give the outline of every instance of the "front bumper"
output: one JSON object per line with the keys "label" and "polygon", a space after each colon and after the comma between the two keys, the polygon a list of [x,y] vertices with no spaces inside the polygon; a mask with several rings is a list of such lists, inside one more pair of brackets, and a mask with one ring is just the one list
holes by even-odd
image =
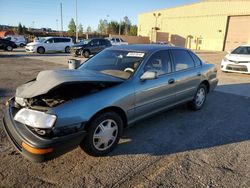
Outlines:
{"label": "front bumper", "polygon": [[35,52],[37,51],[36,47],[32,46],[26,46],[25,48],[26,52],[36,53]]}
{"label": "front bumper", "polygon": [[[10,141],[21,154],[30,160],[36,162],[43,162],[52,159],[61,155],[75,148],[79,145],[86,135],[86,131],[82,131],[64,136],[51,138],[51,139],[47,138],[43,138],[39,136],[34,133],[26,126],[14,120],[14,115],[17,110],[13,104],[13,100],[10,100],[8,105],[6,109],[4,109],[3,127]],[[28,151],[23,147],[23,143],[24,143],[32,148],[38,149],[42,149],[53,148],[52,152],[44,154],[35,154]]]}
{"label": "front bumper", "polygon": [[241,73],[250,74],[250,63],[236,63],[228,61],[226,61],[222,60],[221,65],[221,71],[228,72],[232,72]]}
{"label": "front bumper", "polygon": [[79,49],[71,48],[70,51],[71,55],[76,56],[80,56],[81,54],[82,49],[81,48]]}

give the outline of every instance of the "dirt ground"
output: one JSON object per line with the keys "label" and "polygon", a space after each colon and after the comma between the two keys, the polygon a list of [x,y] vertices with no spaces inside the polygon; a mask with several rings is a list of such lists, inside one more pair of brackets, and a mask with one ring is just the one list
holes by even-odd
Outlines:
{"label": "dirt ground", "polygon": [[[8,140],[2,128],[2,122],[0,122],[0,187],[209,187],[250,187],[250,106],[250,75],[223,73],[218,70],[219,84],[215,91],[209,94],[207,101],[203,109],[197,112],[191,111],[184,105],[142,121],[134,126],[125,130],[123,138],[116,149],[107,156],[103,157],[91,157],[79,148],[49,162],[39,164],[30,162],[21,156],[12,146]],[[2,109],[6,100],[13,95],[17,86],[35,77],[40,70],[67,68],[67,59],[72,58],[67,55],[60,55],[29,56],[18,52],[7,53],[0,52],[0,108]],[[225,53],[217,52],[197,52],[204,60],[214,63],[218,66]],[[0,111],[0,119],[4,115]]]}

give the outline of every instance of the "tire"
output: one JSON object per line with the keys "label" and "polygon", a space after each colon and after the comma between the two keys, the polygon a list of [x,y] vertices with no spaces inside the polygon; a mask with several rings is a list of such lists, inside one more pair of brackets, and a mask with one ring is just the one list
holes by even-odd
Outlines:
{"label": "tire", "polygon": [[202,109],[203,105],[204,106],[206,100],[207,94],[207,90],[208,92],[207,86],[204,84],[200,84],[200,85],[197,90],[195,95],[192,101],[188,104],[191,109],[195,111]]}
{"label": "tire", "polygon": [[65,48],[65,53],[70,53],[70,47],[68,46],[66,47]]}
{"label": "tire", "polygon": [[40,54],[44,54],[45,52],[45,51],[44,47],[38,47],[37,52]]}
{"label": "tire", "polygon": [[7,47],[6,45],[6,50],[9,51],[13,51],[13,47],[9,45]]}
{"label": "tire", "polygon": [[92,121],[91,121],[87,129],[87,135],[86,137],[82,142],[80,146],[85,152],[92,156],[103,156],[107,154],[113,150],[116,146],[118,143],[123,131],[123,122],[121,118],[117,113],[110,111],[97,115]]}
{"label": "tire", "polygon": [[81,52],[81,56],[86,57],[84,58],[89,58],[90,54],[90,51],[89,50],[85,50]]}
{"label": "tire", "polygon": [[24,47],[24,44],[22,43],[21,42],[20,47]]}

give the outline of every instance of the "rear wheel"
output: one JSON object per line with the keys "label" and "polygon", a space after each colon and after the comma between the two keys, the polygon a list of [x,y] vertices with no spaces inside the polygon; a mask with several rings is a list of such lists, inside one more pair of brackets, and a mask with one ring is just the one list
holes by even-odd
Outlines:
{"label": "rear wheel", "polygon": [[65,49],[65,53],[70,53],[70,47],[68,45]]}
{"label": "rear wheel", "polygon": [[38,53],[40,54],[44,54],[45,53],[45,49],[43,47],[39,47],[37,50]]}
{"label": "rear wheel", "polygon": [[13,47],[9,45],[6,47],[7,52],[8,51],[12,51],[13,49]]}
{"label": "rear wheel", "polygon": [[88,127],[87,131],[87,135],[86,137],[81,144],[82,149],[87,153],[93,156],[101,156],[105,155],[113,150],[118,143],[120,138],[122,134],[123,126],[123,122],[121,118],[117,113],[110,111],[109,111],[96,116],[92,121]]}
{"label": "rear wheel", "polygon": [[201,85],[199,86],[195,95],[193,99],[189,104],[189,107],[193,110],[200,110],[204,105],[206,100],[207,92],[207,86],[203,84],[199,84]]}
{"label": "rear wheel", "polygon": [[24,44],[22,43],[21,42],[20,47],[24,47]]}

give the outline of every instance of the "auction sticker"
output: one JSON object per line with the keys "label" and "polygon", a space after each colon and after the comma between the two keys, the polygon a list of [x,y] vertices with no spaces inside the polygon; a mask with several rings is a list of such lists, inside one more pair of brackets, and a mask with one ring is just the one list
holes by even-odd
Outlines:
{"label": "auction sticker", "polygon": [[144,57],[145,53],[135,52],[129,52],[127,55],[127,57]]}

